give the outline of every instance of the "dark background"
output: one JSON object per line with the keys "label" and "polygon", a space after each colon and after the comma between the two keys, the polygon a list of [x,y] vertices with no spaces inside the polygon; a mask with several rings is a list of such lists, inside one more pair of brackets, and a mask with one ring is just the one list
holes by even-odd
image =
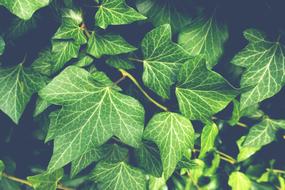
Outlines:
{"label": "dark background", "polygon": [[[229,29],[229,39],[226,44],[224,54],[219,63],[214,69],[225,77],[233,84],[238,87],[240,76],[233,74],[230,62],[234,55],[244,47],[247,43],[243,36],[242,32],[248,28],[255,28],[264,31],[270,39],[275,40],[279,34],[284,34],[285,30],[285,0],[250,0],[198,1],[192,2],[189,6],[189,11],[193,11],[193,7],[199,6],[205,9],[207,13],[211,13],[216,7],[219,20],[227,24]],[[32,115],[35,105],[36,95],[34,95],[27,107],[18,126],[13,123],[4,113],[0,112],[0,159],[4,159],[8,158],[14,161],[17,167],[16,174],[21,177],[25,177],[31,174],[31,166],[37,165],[42,167],[46,167],[52,153],[52,143],[45,144],[33,135],[41,129],[42,124],[36,122]],[[52,36],[60,24],[52,8],[46,7],[37,12],[38,19],[36,28],[16,39],[10,39],[7,43],[7,47],[5,53],[1,59],[3,66],[11,66],[19,63],[27,53],[27,60],[25,65],[29,66],[37,56],[39,51],[43,49],[49,45]],[[285,141],[281,139],[281,134],[278,134],[279,141],[264,147],[255,157],[258,162],[269,163],[269,160],[276,159],[276,168],[285,166],[285,157],[284,153]],[[108,27],[108,31],[120,34],[126,39],[133,44],[139,44],[145,33],[153,27],[148,23],[146,24],[133,24],[125,26]],[[281,119],[285,119],[285,88],[274,97],[264,101],[261,105],[262,110],[272,118]],[[224,151],[231,155],[235,156],[238,152],[235,142],[241,135],[247,133],[247,129],[236,127],[224,127],[220,135],[226,147]],[[6,9],[0,7],[0,33],[6,33],[13,17]],[[93,1],[76,2],[85,10],[86,18],[93,18],[95,11],[93,6]],[[96,66],[101,70],[106,71],[113,80],[117,80],[120,76],[116,71],[102,64],[105,58],[96,62]],[[146,104],[145,108],[147,112],[147,117],[147,121],[154,111],[159,111],[151,104]],[[232,106],[230,105],[226,110],[219,114],[219,118],[228,119],[231,114]],[[176,101],[169,101],[164,103],[175,110]],[[92,28],[94,19],[86,19],[87,27]],[[132,72],[139,80],[142,68],[138,68],[137,72]],[[122,84],[124,89],[128,89],[130,83],[125,80]],[[242,121],[249,124],[254,124],[254,121],[247,120]],[[159,101],[159,97],[149,91],[148,92]],[[188,8],[183,4],[180,9]],[[174,40],[177,38],[174,34]],[[284,41],[283,37],[280,42]]]}

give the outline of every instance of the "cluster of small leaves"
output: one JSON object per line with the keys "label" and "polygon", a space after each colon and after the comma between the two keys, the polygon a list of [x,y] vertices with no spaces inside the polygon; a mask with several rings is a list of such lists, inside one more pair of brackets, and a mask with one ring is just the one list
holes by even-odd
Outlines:
{"label": "cluster of small leaves", "polygon": [[[285,47],[281,42],[268,39],[265,34],[256,29],[246,29],[243,34],[248,43],[231,61],[232,67],[243,69],[239,88],[235,87],[212,68],[219,63],[224,51],[224,46],[229,37],[228,26],[216,17],[217,9],[208,17],[198,6],[195,14],[190,14],[183,6],[192,6],[190,1],[137,0],[132,2],[121,0],[94,0],[82,6],[71,0],[0,0],[3,11],[9,11],[15,19],[10,28],[0,36],[0,56],[4,55],[11,42],[11,38],[20,36],[36,27],[34,18],[45,9],[52,9],[58,19],[59,25],[50,39],[47,47],[37,50],[37,57],[28,65],[25,59],[14,67],[4,62],[0,68],[0,110],[16,124],[18,124],[29,102],[36,98],[36,104],[34,108],[34,119],[42,121],[43,142],[53,141],[53,153],[47,168],[24,180],[25,184],[36,190],[69,189],[64,186],[76,189],[101,189],[108,190],[147,189],[156,190],[165,188],[174,189],[224,189],[243,190],[285,188],[284,171],[274,169],[274,163],[268,164],[268,168],[253,175],[249,166],[255,161],[255,154],[273,141],[278,141],[276,135],[285,131],[285,119],[271,119],[258,107],[261,102],[276,95],[285,84]],[[238,128],[246,125],[239,122],[244,118],[251,119],[246,134],[235,143],[239,153],[234,158],[220,151],[225,146],[219,134],[226,128]],[[139,43],[130,41],[112,30],[115,26],[123,28],[129,24],[139,28],[150,24],[152,28],[144,35]],[[21,189],[11,176],[14,172],[9,163],[0,160],[0,189],[10,190]],[[218,119],[216,115],[233,106],[232,117],[228,119]],[[71,163],[70,176],[65,168]],[[86,14],[87,9],[93,13],[91,18],[90,14]],[[129,84],[127,89],[122,83]],[[136,79],[131,73],[140,77]],[[116,72],[117,79],[111,70]],[[202,182],[206,177],[208,182]]]}

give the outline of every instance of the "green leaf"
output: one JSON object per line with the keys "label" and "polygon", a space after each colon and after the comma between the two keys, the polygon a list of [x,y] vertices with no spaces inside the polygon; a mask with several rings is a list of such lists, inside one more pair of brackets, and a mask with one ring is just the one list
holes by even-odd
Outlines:
{"label": "green leaf", "polygon": [[72,162],[71,169],[71,177],[75,177],[81,170],[85,168],[93,162],[100,160],[103,156],[104,153],[102,148],[100,146],[99,148],[95,148],[86,153],[82,155],[78,158]]}
{"label": "green leaf", "polygon": [[50,105],[48,102],[39,97],[38,98],[36,102],[36,106],[33,114],[33,117],[36,117],[45,111]]}
{"label": "green leaf", "polygon": [[57,72],[69,61],[73,58],[77,58],[79,53],[80,45],[72,41],[53,41],[52,52],[53,63],[52,68],[52,73]]}
{"label": "green leaf", "polygon": [[237,142],[238,148],[239,148],[239,152],[237,157],[237,161],[240,162],[241,162],[247,159],[253,155],[254,154],[261,149],[261,146],[242,146],[242,145],[244,142],[246,138],[246,136],[242,136]]}
{"label": "green leaf", "polygon": [[238,95],[238,91],[233,88],[222,76],[215,72],[207,69],[204,59],[200,57],[196,57],[183,65],[179,73],[178,77],[178,81],[176,89],[176,94],[178,101],[180,111],[186,116],[194,120],[200,120],[205,121],[209,120],[212,115],[222,110]]}
{"label": "green leaf", "polygon": [[202,158],[206,156],[206,153],[214,148],[214,144],[219,131],[219,130],[215,123],[213,123],[205,126],[202,131],[201,138],[201,150],[199,156],[199,158]]}
{"label": "green leaf", "polygon": [[33,70],[43,75],[50,76],[52,73],[52,67],[54,62],[54,58],[52,53],[50,49],[47,49],[39,53],[38,58],[33,62],[31,66]]}
{"label": "green leaf", "polygon": [[20,185],[19,187],[19,183],[17,183],[8,179],[4,178],[1,180],[0,181],[0,189],[7,190],[21,190]]}
{"label": "green leaf", "polygon": [[193,148],[194,144],[194,130],[191,123],[188,119],[181,115],[175,113],[167,112],[163,112],[155,115],[153,117],[149,122],[144,132],[144,139],[152,141],[158,146],[160,153],[163,167],[164,175],[165,179],[168,179],[174,171],[179,160],[180,161],[184,153],[188,149]]}
{"label": "green leaf", "polygon": [[26,34],[37,27],[38,22],[40,19],[40,18],[36,13],[31,19],[27,20],[23,20],[17,17],[14,17],[12,21],[8,31],[6,34],[7,39],[16,39]]}
{"label": "green leaf", "polygon": [[62,23],[61,25],[55,34],[54,33],[53,39],[69,40],[73,40],[78,44],[85,44],[87,41],[86,37],[84,33],[84,28],[81,27],[82,21],[83,23],[82,13],[79,11],[75,11],[70,9],[66,9],[63,13],[62,18]]}
{"label": "green leaf", "polygon": [[2,179],[2,175],[4,171],[5,167],[4,163],[1,159],[0,161],[0,181]]}
{"label": "green leaf", "polygon": [[[60,110],[56,110],[58,111],[51,112],[49,115],[50,124],[49,122],[48,132],[47,135],[45,139],[45,142],[47,142],[53,139],[54,139],[57,128],[57,124],[59,116],[59,114]],[[44,101],[46,100],[41,99]]]}
{"label": "green leaf", "polygon": [[243,144],[243,146],[250,147],[254,147],[258,146],[260,147],[268,144],[275,140],[276,133],[279,128],[285,128],[285,120],[275,120],[268,118],[266,118],[256,125],[250,128],[250,130],[247,136],[246,137],[245,141]]}
{"label": "green leaf", "polygon": [[11,12],[20,18],[24,20],[27,20],[31,18],[34,13],[34,12],[43,7],[47,6],[50,2],[50,0],[24,0],[26,1],[20,0],[0,0],[0,5],[2,5],[8,9]]}
{"label": "green leaf", "polygon": [[171,41],[172,34],[170,25],[166,24],[156,28],[146,34],[141,44],[143,55],[144,60],[143,61],[144,70],[143,75],[143,80],[144,84],[155,92],[159,95],[164,98],[169,98],[170,94],[170,88],[175,81],[179,70],[182,64],[186,62],[189,58],[189,54],[182,48],[177,44]]}
{"label": "green leaf", "polygon": [[131,189],[140,190],[145,190],[146,188],[146,179],[143,173],[139,170],[134,168],[123,162],[113,163],[100,162],[96,167],[92,174],[91,179],[97,182],[98,182],[99,189],[110,190],[127,190]]}
{"label": "green leaf", "polygon": [[139,12],[148,17],[148,18],[153,24],[155,27],[165,24],[170,24],[174,32],[178,32],[179,31],[184,27],[191,22],[191,19],[187,13],[186,9],[183,6],[179,7],[177,6],[177,2],[170,0],[138,0],[136,3],[137,8]]}
{"label": "green leaf", "polygon": [[62,106],[56,121],[56,131],[54,145],[54,153],[49,164],[49,170],[52,171],[63,166],[73,160],[86,153],[92,149],[103,144],[114,135],[118,137],[123,142],[134,147],[138,147],[140,143],[144,126],[144,109],[138,101],[131,97],[121,94],[111,86],[107,86],[95,80],[92,75],[85,70],[71,65],[56,77],[43,89],[39,93],[42,98],[51,103]]}
{"label": "green leaf", "polygon": [[0,36],[0,55],[2,55],[5,49],[5,43],[4,39]]}
{"label": "green leaf", "polygon": [[106,60],[106,63],[111,66],[118,69],[123,69],[127,70],[130,69],[134,69],[135,67],[132,62],[128,60],[128,58],[120,56],[112,56]]}
{"label": "green leaf", "polygon": [[107,145],[103,145],[104,159],[105,162],[110,162],[112,163],[117,162],[124,161],[128,159],[128,152],[129,152],[127,148],[120,146],[117,144],[105,144]]}
{"label": "green leaf", "polygon": [[24,68],[21,63],[20,65],[10,68],[0,68],[0,109],[12,119],[14,123],[18,124],[20,118],[25,109],[25,108],[29,101],[32,95],[45,85],[45,81],[43,77],[33,71],[29,68]]}
{"label": "green leaf", "polygon": [[178,41],[190,54],[194,56],[201,55],[205,58],[207,65],[210,68],[217,64],[220,58],[223,53],[223,47],[228,38],[228,31],[226,26],[222,24],[218,23],[215,17],[206,18],[202,17],[202,18],[198,17],[191,24],[182,31],[179,35]]}
{"label": "green leaf", "polygon": [[92,33],[91,37],[88,42],[87,51],[90,54],[96,57],[97,58],[99,58],[104,55],[116,55],[131,52],[136,50],[136,48],[124,40],[121,36],[109,34],[101,36],[95,33]]}
{"label": "green leaf", "polygon": [[78,59],[79,59],[74,65],[78,66],[79,67],[86,67],[92,64],[93,62],[93,58],[91,56],[87,55],[80,54]]}
{"label": "green leaf", "polygon": [[57,184],[61,178],[62,178],[64,173],[62,168],[52,173],[45,173],[34,176],[31,176],[27,177],[28,180],[32,185],[35,190],[56,190],[57,188]]}
{"label": "green leaf", "polygon": [[250,190],[252,185],[251,186],[251,182],[249,178],[244,174],[240,172],[236,171],[234,173],[233,171],[230,175],[228,183],[232,188],[232,190]]}
{"label": "green leaf", "polygon": [[121,25],[133,23],[133,22],[146,19],[147,18],[136,11],[136,10],[128,6],[125,2],[125,0],[102,0],[102,2],[98,9],[98,10],[95,17],[95,24],[100,27],[104,29],[105,29],[110,25]]}
{"label": "green leaf", "polygon": [[245,108],[255,104],[273,96],[280,91],[284,84],[285,68],[284,46],[277,42],[271,42],[265,39],[263,34],[256,30],[246,30],[243,35],[249,40],[249,44],[240,52],[233,58],[232,63],[238,66],[244,67],[246,69],[242,76],[241,83],[241,87],[252,87],[250,90],[242,94],[240,102],[241,104],[241,110],[245,109]]}
{"label": "green leaf", "polygon": [[140,168],[141,168],[147,173],[156,177],[160,177],[162,174],[162,163],[160,157],[159,150],[149,142],[143,142],[139,148],[135,150],[135,153],[138,164]]}
{"label": "green leaf", "polygon": [[149,190],[162,190],[167,189],[167,187],[165,179],[163,177],[159,178],[158,178],[151,176],[150,175],[149,184]]}

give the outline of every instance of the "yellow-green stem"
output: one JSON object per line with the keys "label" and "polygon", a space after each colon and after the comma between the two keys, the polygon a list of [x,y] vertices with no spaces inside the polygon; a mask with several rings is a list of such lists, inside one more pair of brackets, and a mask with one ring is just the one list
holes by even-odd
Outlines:
{"label": "yellow-green stem", "polygon": [[144,95],[146,98],[158,107],[165,111],[169,111],[167,110],[169,109],[159,103],[147,94],[140,84],[138,82],[131,74],[126,71],[122,69],[119,69],[119,70],[123,76],[128,77],[138,88]]}

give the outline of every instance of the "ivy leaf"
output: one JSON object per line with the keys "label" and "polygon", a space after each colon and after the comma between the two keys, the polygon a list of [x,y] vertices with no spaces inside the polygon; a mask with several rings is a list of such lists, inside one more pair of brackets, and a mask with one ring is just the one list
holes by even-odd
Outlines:
{"label": "ivy leaf", "polygon": [[4,171],[5,167],[4,163],[1,159],[0,161],[0,181],[2,179],[2,175]]}
{"label": "ivy leaf", "polygon": [[68,9],[64,11],[62,17],[62,23],[60,27],[55,34],[54,33],[53,39],[72,40],[73,40],[78,44],[85,44],[87,41],[86,37],[84,33],[84,28],[81,27],[80,24],[81,25],[83,21],[82,14],[80,11],[76,11],[69,9]]}
{"label": "ivy leaf", "polygon": [[128,60],[128,58],[120,56],[112,56],[106,60],[106,63],[111,66],[118,69],[123,69],[127,70],[130,69],[134,69],[135,67],[132,62]]}
{"label": "ivy leaf", "polygon": [[36,13],[33,17],[28,20],[23,20],[17,17],[14,17],[11,22],[11,24],[7,33],[6,32],[6,37],[9,39],[16,39],[20,37],[29,32],[37,27],[38,22],[40,19],[40,18]]}
{"label": "ivy leaf", "polygon": [[45,79],[41,76],[33,71],[29,68],[24,68],[21,63],[20,65],[10,68],[0,68],[0,109],[12,119],[14,123],[18,124],[20,118],[25,109],[25,108],[29,101],[32,95],[45,85]]}
{"label": "ivy leaf", "polygon": [[143,76],[143,80],[144,84],[155,92],[159,95],[164,98],[169,98],[170,94],[170,88],[175,81],[179,70],[182,64],[189,59],[189,54],[182,48],[177,44],[171,41],[172,34],[171,33],[171,28],[169,24],[167,24],[156,28],[146,34],[141,44],[144,59],[143,62],[144,69]]}
{"label": "ivy leaf", "polygon": [[133,22],[146,19],[147,18],[136,11],[136,10],[128,6],[125,2],[125,0],[102,0],[102,2],[98,9],[98,10],[95,17],[96,22],[94,23],[98,26],[104,29],[105,29],[110,25],[121,25],[133,23]]}
{"label": "ivy leaf", "polygon": [[160,153],[163,167],[164,175],[165,179],[168,179],[174,171],[179,160],[180,161],[184,153],[188,149],[193,148],[194,144],[194,130],[191,123],[188,119],[181,115],[175,113],[167,112],[163,112],[155,115],[153,117],[149,122],[144,132],[144,139],[152,141],[158,146]]}
{"label": "ivy leaf", "polygon": [[204,59],[200,57],[196,57],[183,65],[179,73],[178,77],[178,81],[176,89],[176,94],[178,101],[180,111],[186,116],[193,120],[200,120],[205,121],[209,120],[210,116],[222,110],[238,95],[238,91],[233,88],[222,76],[215,72],[207,69]]}
{"label": "ivy leaf", "polygon": [[201,158],[205,157],[207,152],[214,148],[214,146],[215,140],[218,134],[219,130],[215,123],[213,123],[205,126],[202,131],[201,138],[201,150],[199,156],[199,158]]}
{"label": "ivy leaf", "polygon": [[207,66],[210,68],[216,65],[223,52],[223,47],[228,38],[228,31],[226,26],[222,24],[218,23],[215,17],[206,18],[202,17],[202,18],[198,17],[191,24],[182,31],[179,35],[178,41],[191,55],[195,56],[199,55],[203,55],[207,63]]}
{"label": "ivy leaf", "polygon": [[45,111],[50,105],[48,102],[39,97],[38,98],[36,102],[36,106],[33,114],[33,117],[36,117]]}
{"label": "ivy leaf", "polygon": [[239,148],[239,152],[237,157],[237,161],[240,162],[241,162],[249,158],[250,157],[254,154],[261,149],[261,146],[243,146],[243,144],[246,138],[246,136],[242,136],[237,142],[238,148]]}
{"label": "ivy leaf", "polygon": [[133,98],[120,93],[111,86],[107,86],[95,80],[92,75],[85,70],[71,65],[56,77],[43,89],[39,93],[42,98],[53,104],[62,105],[62,108],[59,113],[56,123],[56,131],[54,145],[54,153],[49,164],[49,170],[52,171],[66,164],[93,149],[103,144],[114,135],[118,137],[123,142],[134,147],[138,147],[141,141],[144,123],[144,110],[140,103]]}
{"label": "ivy leaf", "polygon": [[[57,128],[57,124],[59,116],[59,112],[62,110],[56,110],[58,111],[51,112],[49,115],[49,119],[50,121],[48,129],[48,132],[45,139],[45,142],[47,142],[53,139],[54,139]],[[43,99],[41,99],[44,101],[47,101]]]}
{"label": "ivy leaf", "polygon": [[139,12],[148,17],[148,18],[153,24],[153,25],[157,27],[164,24],[170,24],[174,32],[178,31],[191,22],[191,19],[187,13],[187,11],[178,7],[176,2],[169,0],[154,0],[156,1],[150,0],[138,0],[136,3],[137,8]]}
{"label": "ivy leaf", "polygon": [[99,58],[104,55],[114,55],[131,52],[137,50],[135,49],[138,49],[131,45],[127,42],[120,36],[119,35],[115,35],[109,34],[101,36],[95,33],[92,33],[91,37],[88,42],[87,51],[90,54],[96,57],[97,58]]}
{"label": "ivy leaf", "polygon": [[275,120],[267,118],[266,118],[256,125],[250,128],[250,130],[247,136],[246,137],[245,141],[243,144],[243,146],[250,147],[263,146],[270,143],[275,140],[276,133],[279,128],[283,128],[285,125],[285,120]]}
{"label": "ivy leaf", "polygon": [[249,178],[244,174],[240,172],[236,171],[234,173],[233,171],[230,175],[228,183],[232,188],[232,190],[250,190],[252,185],[251,186],[251,182]]}
{"label": "ivy leaf", "polygon": [[92,57],[88,55],[80,54],[78,59],[79,59],[74,65],[78,66],[79,67],[86,67],[92,64],[93,60],[93,59]]}
{"label": "ivy leaf", "polygon": [[5,47],[5,43],[4,39],[0,36],[0,55],[2,55],[4,51]]}
{"label": "ivy leaf", "polygon": [[285,68],[284,46],[277,42],[271,42],[265,39],[263,34],[257,30],[249,29],[244,32],[244,35],[250,43],[246,47],[233,58],[232,63],[238,66],[244,67],[246,69],[242,76],[241,83],[241,87],[247,87],[251,85],[252,89],[242,94],[240,99],[241,107],[241,111],[245,108],[255,104],[273,96],[280,91],[284,84]]}
{"label": "ivy leaf", "polygon": [[105,144],[107,145],[103,145],[104,159],[105,162],[111,162],[111,163],[123,161],[128,159],[128,149],[124,147],[120,146],[117,144]]}
{"label": "ivy leaf", "polygon": [[61,178],[62,178],[64,173],[62,168],[52,173],[45,173],[34,176],[30,176],[27,178],[28,180],[32,185],[35,190],[56,190],[57,188],[57,184]]}
{"label": "ivy leaf", "polygon": [[79,53],[80,45],[72,41],[53,41],[52,52],[52,57],[54,61],[53,60],[52,71],[53,73],[57,72],[69,61],[73,58],[77,58]]}
{"label": "ivy leaf", "polygon": [[93,162],[100,160],[104,154],[103,151],[103,149],[99,147],[100,148],[95,148],[84,154],[72,162],[71,169],[71,176],[72,178],[76,176],[81,170],[85,168]]}
{"label": "ivy leaf", "polygon": [[92,174],[91,179],[97,182],[98,182],[99,189],[110,190],[130,190],[128,189],[145,190],[146,188],[146,179],[143,173],[139,170],[134,168],[123,162],[114,163],[100,162],[96,167]]}
{"label": "ivy leaf", "polygon": [[159,150],[149,142],[143,142],[139,148],[135,150],[135,154],[140,168],[141,168],[148,173],[156,177],[161,177],[162,173],[162,165],[160,157]]}
{"label": "ivy leaf", "polygon": [[47,6],[50,2],[50,0],[24,0],[26,1],[20,0],[0,0],[0,5],[2,5],[5,7],[11,12],[20,18],[24,20],[27,20],[31,18],[34,13],[34,12],[43,7]]}
{"label": "ivy leaf", "polygon": [[50,76],[52,73],[52,67],[54,62],[54,58],[52,53],[50,49],[45,49],[45,50],[39,53],[38,57],[32,64],[32,66],[31,66],[34,71],[39,73],[43,75]]}

